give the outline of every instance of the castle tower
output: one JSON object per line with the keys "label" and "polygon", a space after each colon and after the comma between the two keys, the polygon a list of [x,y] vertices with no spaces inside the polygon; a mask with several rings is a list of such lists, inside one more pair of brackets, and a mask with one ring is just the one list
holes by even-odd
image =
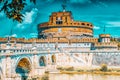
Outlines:
{"label": "castle tower", "polygon": [[67,11],[64,5],[61,7],[63,7],[63,11],[55,12],[54,12],[50,15],[49,20],[48,22],[42,23],[38,25],[38,38],[44,38],[42,37],[47,38],[67,38],[68,36],[72,38],[76,38],[87,37],[93,37],[93,26],[92,24],[88,22],[76,21],[73,20],[71,11]]}
{"label": "castle tower", "polygon": [[106,43],[110,42],[110,36],[111,38],[110,34],[100,34],[99,37],[99,41],[102,42],[106,42]]}
{"label": "castle tower", "polygon": [[109,43],[111,39],[111,38],[110,34],[106,34],[106,26],[103,27],[103,33],[105,34],[100,34],[99,37],[99,41],[105,43]]}

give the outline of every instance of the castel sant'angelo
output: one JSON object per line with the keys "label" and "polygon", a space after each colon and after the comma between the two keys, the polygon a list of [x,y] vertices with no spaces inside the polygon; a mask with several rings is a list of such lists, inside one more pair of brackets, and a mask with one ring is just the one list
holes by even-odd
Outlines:
{"label": "castel sant'angelo", "polygon": [[77,21],[73,20],[72,13],[71,11],[66,11],[64,7],[63,10],[63,11],[58,12],[54,12],[50,15],[49,20],[49,22],[42,23],[38,25],[38,38],[43,38],[47,40],[49,40],[49,42],[54,41],[52,42],[68,43],[69,43],[69,45],[72,43],[84,43],[84,45],[83,46],[90,43],[90,50],[94,50],[99,49],[99,50],[103,49],[107,49],[111,50],[112,49],[117,50],[118,48],[118,43],[114,42],[111,41],[111,36],[110,34],[106,34],[104,33],[99,35],[99,38],[95,38],[92,36],[94,36],[93,32],[94,34],[93,28],[93,24],[89,22]]}
{"label": "castel sant'angelo", "polygon": [[[19,80],[20,80],[19,77],[18,73],[26,75],[28,72],[30,76],[39,74],[45,71],[46,67],[51,66],[50,68],[54,68],[54,70],[56,66],[64,66],[68,65],[76,67],[77,66],[87,66],[85,67],[92,66],[99,66],[102,64],[106,64],[109,66],[120,66],[120,52],[118,42],[113,40],[112,39],[110,34],[100,34],[98,38],[95,38],[93,34],[93,24],[89,22],[77,21],[74,20],[72,16],[72,12],[70,11],[66,11],[66,10],[63,6],[63,10],[64,11],[54,12],[50,15],[49,20],[48,22],[38,24],[38,38],[24,39],[26,38],[16,38],[12,37],[4,38],[0,38],[0,72],[0,79],[3,78],[2,80],[12,80],[11,78],[16,76],[16,79],[13,80]],[[21,72],[21,68],[22,70],[24,72]],[[1,75],[5,75],[3,76],[1,76]]]}
{"label": "castel sant'angelo", "polygon": [[91,38],[93,37],[93,25],[91,23],[87,22],[74,21],[72,15],[73,14],[69,11],[62,10],[64,11],[60,12],[53,12],[49,19],[49,22],[43,23],[42,23],[38,26],[39,36],[39,37],[43,37],[44,36],[48,38],[55,38],[53,39],[57,38],[61,39],[74,38],[88,37]]}

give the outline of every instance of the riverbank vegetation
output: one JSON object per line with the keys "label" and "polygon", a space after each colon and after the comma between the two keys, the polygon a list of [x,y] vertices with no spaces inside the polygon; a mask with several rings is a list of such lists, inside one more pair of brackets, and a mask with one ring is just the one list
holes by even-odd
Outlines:
{"label": "riverbank vegetation", "polygon": [[49,78],[48,74],[45,74],[34,78],[28,79],[26,80],[49,80]]}
{"label": "riverbank vegetation", "polygon": [[59,67],[56,68],[61,72],[59,73],[68,74],[87,74],[85,73],[90,74],[99,74],[112,75],[120,75],[120,68],[111,68],[106,65],[107,64],[103,64],[98,68],[99,67],[94,68],[88,67],[89,68],[82,67],[78,67],[76,68],[72,66],[62,67],[59,66]]}
{"label": "riverbank vegetation", "polygon": [[43,78],[40,79],[38,80],[49,80],[49,76],[47,74],[41,77]]}

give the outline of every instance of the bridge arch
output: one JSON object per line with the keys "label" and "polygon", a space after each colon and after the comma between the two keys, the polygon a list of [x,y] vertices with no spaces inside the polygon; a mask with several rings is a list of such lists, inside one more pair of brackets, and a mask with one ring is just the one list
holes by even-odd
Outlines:
{"label": "bridge arch", "polygon": [[41,56],[39,59],[39,66],[46,66],[46,57],[45,56]]}
{"label": "bridge arch", "polygon": [[56,56],[54,55],[51,56],[52,64],[55,64],[56,62]]}
{"label": "bridge arch", "polygon": [[0,80],[3,80],[3,74],[1,66],[0,69]]}
{"label": "bridge arch", "polygon": [[22,58],[19,59],[15,68],[15,72],[21,76],[21,80],[27,80],[28,75],[30,72],[32,68],[31,63],[29,59],[30,58],[24,58],[26,57]]}

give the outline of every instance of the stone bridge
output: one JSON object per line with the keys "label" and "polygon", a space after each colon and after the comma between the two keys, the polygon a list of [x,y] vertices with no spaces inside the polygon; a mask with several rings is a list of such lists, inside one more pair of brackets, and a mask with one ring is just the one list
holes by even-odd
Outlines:
{"label": "stone bridge", "polygon": [[37,76],[44,74],[44,72],[49,70],[53,71],[57,69],[55,68],[58,66],[75,66],[73,67],[85,66],[87,67],[95,65],[99,65],[103,63],[105,63],[109,65],[115,65],[120,66],[120,59],[119,61],[120,55],[120,51],[110,51],[112,52],[106,51],[72,51],[60,49],[54,50],[51,49],[41,50],[34,49],[30,50],[19,50],[17,51],[13,49],[14,50],[10,49],[4,51],[4,50],[0,52],[0,80],[25,80],[29,78],[35,77],[39,77]]}
{"label": "stone bridge", "polygon": [[0,55],[0,80],[27,80],[24,78],[28,78],[28,76],[30,77],[34,77],[38,75],[42,75],[45,71],[46,70],[48,69],[48,65],[49,65],[53,68],[50,69],[55,68],[56,60],[57,56],[56,56],[58,52],[54,51],[49,52],[49,50],[43,51],[38,51],[34,50],[30,51],[13,52],[13,50],[6,50],[5,52],[1,52]]}

